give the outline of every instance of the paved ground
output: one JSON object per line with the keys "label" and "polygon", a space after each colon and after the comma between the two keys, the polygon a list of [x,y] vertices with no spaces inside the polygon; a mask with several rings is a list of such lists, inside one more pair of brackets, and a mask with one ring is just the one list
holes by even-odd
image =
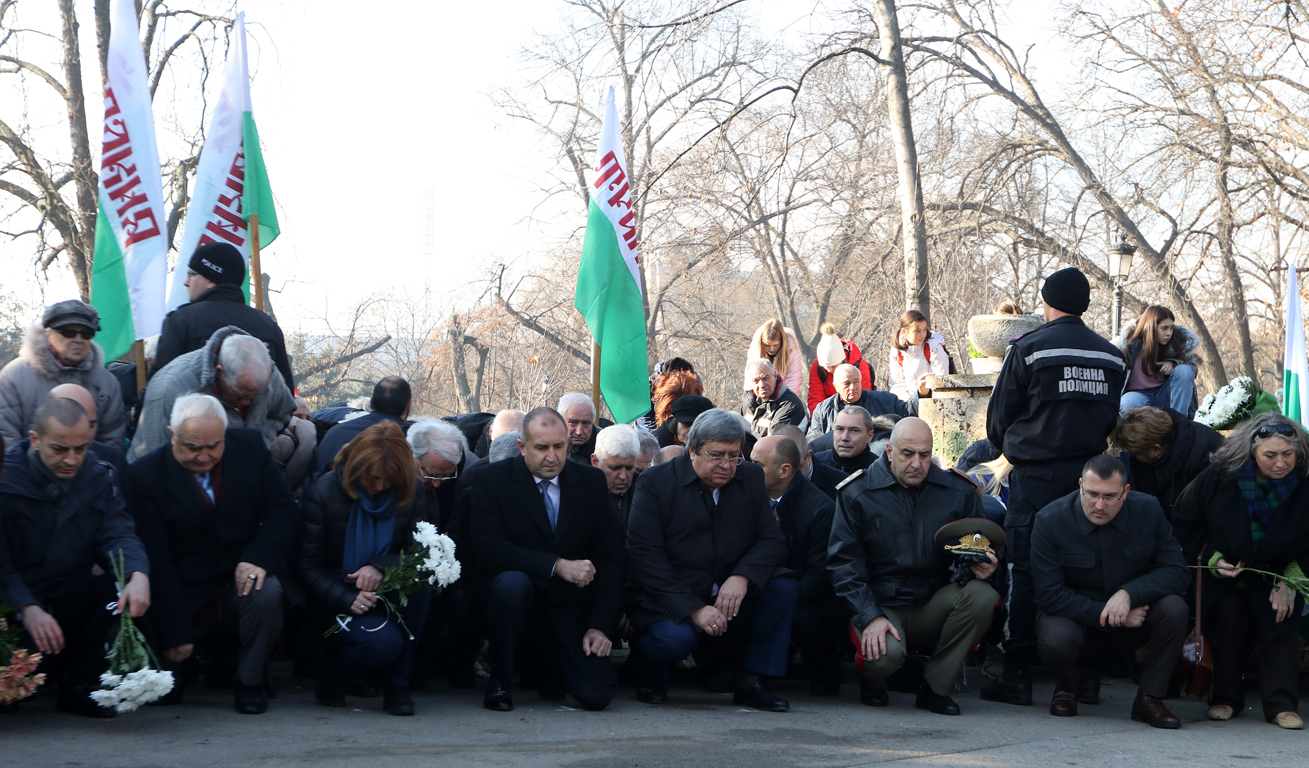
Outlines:
{"label": "paved ground", "polygon": [[[803,682],[776,686],[793,703],[791,714],[761,713],[732,705],[730,695],[675,688],[669,704],[659,707],[636,703],[632,689],[623,689],[609,710],[596,714],[541,701],[534,692],[518,692],[514,713],[492,713],[480,709],[480,691],[458,691],[442,687],[416,694],[418,716],[398,719],[381,712],[379,699],[349,699],[350,707],[333,711],[316,706],[308,689],[288,685],[264,716],[243,716],[233,713],[228,691],[189,690],[184,707],[146,709],[105,722],[54,713],[50,694],[23,704],[17,713],[0,715],[0,766],[80,766],[142,768],[169,766],[300,766],[389,768],[395,766],[573,766],[579,768],[707,766],[714,768],[786,766],[1033,766],[1115,766],[1121,768],[1243,766],[1303,768],[1309,764],[1309,732],[1287,732],[1267,724],[1253,710],[1227,724],[1203,721],[1204,704],[1194,699],[1169,702],[1185,723],[1180,731],[1157,731],[1127,718],[1134,690],[1126,680],[1105,680],[1102,705],[1084,708],[1077,719],[1055,719],[1041,706],[1021,708],[981,701],[973,694],[959,695],[962,717],[945,717],[914,709],[912,696],[893,693],[889,709],[872,709],[857,704],[857,685],[846,685],[838,699],[811,699]],[[1049,697],[1049,683],[1038,686],[1038,698]]]}

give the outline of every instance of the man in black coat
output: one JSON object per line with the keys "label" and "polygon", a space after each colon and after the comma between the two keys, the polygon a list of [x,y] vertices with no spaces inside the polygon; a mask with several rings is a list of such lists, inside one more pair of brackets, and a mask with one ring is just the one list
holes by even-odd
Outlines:
{"label": "man in black coat", "polygon": [[865,472],[851,478],[838,495],[828,554],[828,567],[835,591],[849,606],[861,656],[857,664],[868,681],[860,700],[868,706],[886,706],[889,702],[885,680],[902,666],[911,648],[933,647],[915,705],[941,715],[959,715],[960,709],[950,696],[969,650],[986,633],[999,598],[989,581],[998,565],[995,555],[971,565],[971,579],[961,584],[952,575],[950,556],[934,538],[938,530],[953,521],[982,517],[982,503],[974,485],[965,478],[937,467],[932,461],[932,433],[926,422],[914,416],[898,422],[884,455]]}
{"label": "man in black coat", "polygon": [[642,472],[628,521],[627,544],[629,583],[628,616],[640,635],[644,679],[637,698],[648,703],[665,703],[671,666],[695,652],[698,666],[712,668],[715,663],[738,670],[734,702],[769,711],[789,711],[789,703],[773,694],[759,676],[781,677],[786,674],[792,617],[799,589],[795,578],[775,578],[784,565],[787,545],[771,508],[760,467],[743,461],[742,446],[748,434],[739,417],[717,408],[701,413],[688,435],[688,453]]}
{"label": "man in black coat", "polygon": [[[94,395],[83,386],[72,383],[65,383],[52,388],[48,394],[47,399],[59,397],[71,399],[81,405],[86,412],[92,429],[97,429],[97,410]],[[115,470],[120,489],[126,498],[128,494],[124,475],[127,465],[125,453],[120,447],[95,440],[92,445],[91,449],[99,460],[109,463]]]}
{"label": "man in black coat", "polygon": [[1128,371],[1123,353],[1084,324],[1081,317],[1090,304],[1090,285],[1084,274],[1073,267],[1051,273],[1042,286],[1045,324],[1013,341],[1007,350],[987,411],[987,435],[1014,467],[1009,476],[1010,493],[1005,520],[1010,577],[1008,635],[1004,643],[1004,672],[979,693],[985,699],[1020,705],[1032,704],[1030,667],[1036,656],[1036,603],[1030,568],[1031,533],[1035,514],[1051,502],[1077,489],[1083,464],[1092,456],[1103,453],[1117,420],[1119,399]]}
{"label": "man in black coat", "polygon": [[340,422],[328,430],[317,446],[316,473],[320,474],[330,469],[339,451],[364,429],[384,421],[392,421],[406,428],[411,406],[412,394],[409,382],[398,376],[387,376],[380,380],[374,387],[370,401],[370,411],[364,415]]}
{"label": "man in black coat", "polygon": [[829,497],[800,474],[801,456],[794,442],[789,438],[773,435],[759,441],[752,452],[752,461],[763,468],[768,495],[787,544],[786,567],[799,573],[798,594],[791,632],[810,677],[811,694],[818,696],[837,695],[841,680],[840,658],[848,643],[846,625],[850,616],[833,591],[826,566],[834,503]]}
{"label": "man in black coat", "polygon": [[1153,496],[1157,499],[1167,519],[1171,520],[1174,503],[1185,487],[1210,465],[1210,454],[1223,443],[1224,437],[1207,426],[1191,420],[1176,411],[1151,407],[1130,409],[1119,416],[1116,428],[1110,438],[1112,443],[1130,456],[1129,481],[1135,491]]}
{"label": "man in black coat", "polygon": [[599,429],[612,425],[612,421],[599,417],[595,405],[590,397],[583,393],[574,392],[563,395],[558,402],[557,410],[563,417],[567,426],[569,441],[569,459],[590,466],[590,458],[594,451],[595,443]]}
{"label": "man in black coat", "polygon": [[283,620],[282,581],[299,524],[299,510],[277,465],[256,429],[228,429],[225,410],[215,397],[199,394],[180,397],[174,405],[169,442],[129,466],[132,509],[138,530],[154,568],[156,610],[151,613],[162,658],[178,666],[191,657],[199,633],[216,627],[203,625],[203,616],[221,615],[231,623],[240,640],[237,656],[235,707],[242,714],[261,714],[268,708],[264,690],[267,662],[280,636]]}
{"label": "man in black coat", "polygon": [[[118,619],[104,607],[115,601],[135,619],[143,615],[150,604],[149,564],[118,486],[113,468],[88,452],[95,435],[84,409],[72,399],[58,398],[45,401],[35,412],[33,432],[6,452],[0,484],[0,600],[13,607],[24,634],[18,645],[46,654],[41,666],[60,682],[57,706],[62,710],[90,717],[114,717],[114,711],[90,701],[88,693],[99,688],[98,677],[105,664],[105,642],[110,641]],[[121,558],[127,585],[117,599],[112,561]],[[97,576],[91,573],[96,565],[105,571]]]}
{"label": "man in black coat", "polygon": [[747,378],[752,384],[752,389],[746,393],[743,412],[751,424],[753,436],[757,439],[768,436],[773,428],[788,424],[804,429],[808,425],[809,417],[806,407],[797,394],[791,391],[776,372],[771,362],[762,358],[750,362],[747,366]]}
{"label": "man in black coat", "polygon": [[[536,672],[544,697],[561,699],[560,685],[587,709],[596,711],[607,706],[616,691],[616,675],[607,658],[620,607],[623,572],[621,540],[602,471],[568,460],[569,432],[563,417],[551,408],[537,408],[524,417],[520,445],[523,455],[479,468],[471,499],[470,532],[481,579],[485,582],[488,596],[486,615],[492,670],[483,706],[494,711],[512,711],[513,704],[509,689],[516,663],[532,649],[542,652]],[[519,645],[531,626],[533,643]]]}
{"label": "man in black coat", "polygon": [[274,363],[289,391],[295,391],[291,366],[287,353],[283,332],[270,316],[248,305],[242,289],[246,271],[244,259],[239,251],[228,243],[213,242],[200,246],[190,258],[186,284],[190,303],[180,306],[166,317],[161,331],[154,363],[149,372],[151,377],[178,356],[204,347],[216,330],[234,325],[264,342]]}
{"label": "man in black coat", "polygon": [[868,411],[858,406],[850,406],[840,412],[836,417],[832,432],[834,445],[832,449],[814,454],[814,461],[837,470],[848,476],[867,469],[877,458],[869,448],[874,436],[874,422]]}
{"label": "man in black coat", "polygon": [[1141,669],[1139,689],[1131,711],[1132,718],[1158,728],[1179,729],[1180,722],[1163,703],[1187,633],[1188,608],[1184,599],[1190,580],[1181,548],[1157,501],[1127,486],[1124,467],[1115,457],[1102,455],[1091,458],[1082,474],[1080,490],[1049,504],[1037,516],[1032,537],[1032,572],[1041,616],[1038,622],[1038,648],[1043,662],[1056,673],[1056,685],[1049,711],[1055,716],[1076,716],[1082,672],[1079,660],[1104,652],[1133,653],[1144,645],[1149,648]]}
{"label": "man in black coat", "polygon": [[595,444],[595,451],[591,458],[592,465],[604,472],[611,502],[618,519],[620,532],[625,532],[627,518],[630,512],[641,446],[636,431],[627,425],[612,425],[599,431]]}
{"label": "man in black coat", "polygon": [[793,425],[784,425],[774,429],[772,434],[790,439],[795,443],[802,458],[798,473],[805,478],[835,502],[837,493],[836,488],[848,475],[832,467],[815,461],[815,453],[810,447],[804,432]]}

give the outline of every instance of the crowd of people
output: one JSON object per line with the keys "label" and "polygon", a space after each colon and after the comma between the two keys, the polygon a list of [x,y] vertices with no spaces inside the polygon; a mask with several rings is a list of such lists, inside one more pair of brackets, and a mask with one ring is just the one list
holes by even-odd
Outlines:
{"label": "crowd of people", "polygon": [[[1040,662],[1055,676],[1049,713],[1066,718],[1097,701],[1105,668],[1126,668],[1139,684],[1130,717],[1161,729],[1181,727],[1170,708],[1196,588],[1214,663],[1208,718],[1223,721],[1245,712],[1245,661],[1253,649],[1264,718],[1297,729],[1301,559],[1309,556],[1309,434],[1280,414],[1261,414],[1225,437],[1195,422],[1193,339],[1164,307],[1149,307],[1116,346],[1083,324],[1091,287],[1076,268],[1057,271],[1044,280],[1041,327],[1012,341],[991,398],[985,434],[953,469],[933,455],[933,430],[917,414],[936,377],[953,371],[949,350],[921,313],[905,312],[889,345],[883,381],[856,345],[825,324],[805,387],[803,352],[793,331],[772,319],[757,330],[746,354],[739,407],[716,407],[691,361],[661,362],[650,379],[651,412],[631,425],[607,423],[587,394],[567,393],[553,406],[436,418],[414,415],[410,383],[395,375],[376,382],[368,409],[334,406],[313,412],[298,398],[280,329],[238,299],[245,266],[236,250],[211,243],[190,260],[188,303],[167,318],[139,397],[133,371],[110,371],[97,344],[98,312],[80,301],[59,302],[28,332],[21,356],[0,371],[0,595],[57,688],[58,709],[96,718],[115,714],[90,698],[104,665],[113,602],[136,619],[177,684],[160,705],[178,705],[195,682],[232,687],[237,712],[262,714],[275,687],[269,661],[281,652],[314,679],[317,703],[339,708],[356,696],[378,696],[391,715],[414,714],[413,688],[443,675],[460,688],[485,675],[484,708],[507,713],[523,690],[601,711],[625,684],[647,705],[666,704],[679,685],[700,684],[755,709],[784,713],[791,705],[771,688],[779,677],[805,676],[812,696],[837,696],[853,661],[862,705],[885,708],[897,690],[933,714],[960,715],[954,696],[970,656],[1003,659],[981,698],[1018,705],[1034,703],[1032,667]],[[383,585],[423,521],[454,539],[462,575],[456,583],[398,597]],[[110,557],[121,560],[125,581],[117,597]]]}

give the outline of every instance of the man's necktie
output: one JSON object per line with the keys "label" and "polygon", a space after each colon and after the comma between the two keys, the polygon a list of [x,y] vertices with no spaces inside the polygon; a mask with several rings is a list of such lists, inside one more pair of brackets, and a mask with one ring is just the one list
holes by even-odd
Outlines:
{"label": "man's necktie", "polygon": [[211,503],[215,503],[215,495],[212,486],[211,477],[211,473],[196,473],[197,480],[209,499]]}
{"label": "man's necktie", "polygon": [[556,528],[558,519],[558,511],[550,497],[549,490],[551,483],[546,480],[540,480],[538,484],[540,488],[552,531]]}

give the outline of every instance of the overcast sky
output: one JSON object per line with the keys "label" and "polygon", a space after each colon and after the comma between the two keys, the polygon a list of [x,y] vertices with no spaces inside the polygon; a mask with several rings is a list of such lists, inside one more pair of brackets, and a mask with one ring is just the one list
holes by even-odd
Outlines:
{"label": "overcast sky", "polygon": [[[419,290],[425,281],[437,293],[451,291],[477,275],[490,263],[531,257],[584,221],[584,212],[548,211],[545,220],[529,223],[556,150],[525,124],[512,122],[493,103],[495,91],[519,83],[518,52],[539,33],[557,30],[567,6],[555,0],[502,0],[493,4],[414,1],[364,4],[342,0],[250,0],[240,4],[249,27],[253,103],[284,234],[264,254],[263,269],[272,275],[279,321],[291,329],[319,330],[322,316],[337,316],[371,293]],[[818,24],[808,18],[817,0],[752,0],[763,34],[781,37],[812,31]],[[79,1],[90,125],[97,157],[101,111],[90,1]],[[33,292],[29,239],[17,245],[0,241],[0,260],[6,292],[25,282]],[[48,302],[77,295],[69,273],[52,271],[43,299]],[[1046,3],[1018,2],[1034,12],[1010,14],[1027,25],[1046,17]],[[24,3],[24,23],[38,28],[43,10]],[[425,259],[429,205],[433,213],[434,257]],[[1030,27],[1032,42],[1048,40],[1039,23]],[[222,78],[215,74],[209,85],[211,103]],[[0,106],[13,104],[0,93]]]}

